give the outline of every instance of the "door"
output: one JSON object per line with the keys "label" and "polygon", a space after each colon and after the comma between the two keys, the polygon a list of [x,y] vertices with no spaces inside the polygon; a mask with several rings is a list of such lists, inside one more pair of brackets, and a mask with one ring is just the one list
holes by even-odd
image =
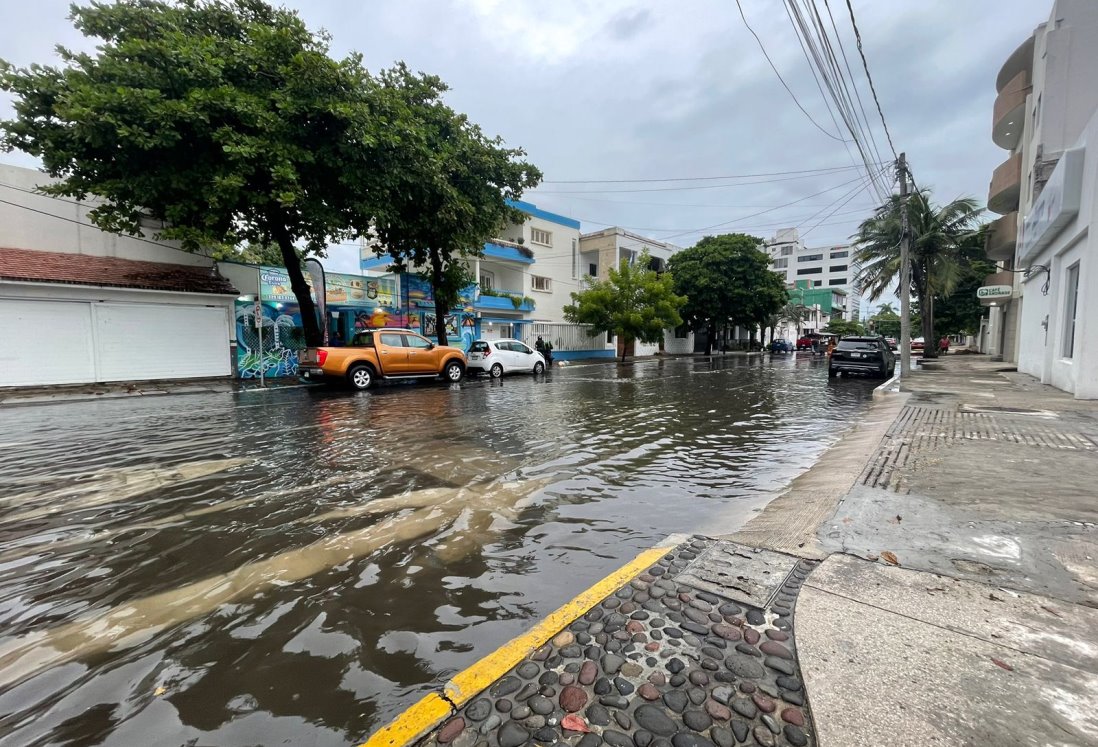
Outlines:
{"label": "door", "polygon": [[229,347],[229,311],[223,306],[194,306],[149,304],[95,303],[92,307],[95,329],[95,347],[99,381],[145,380],[227,376],[231,374]]}
{"label": "door", "polygon": [[409,367],[407,350],[404,346],[404,335],[396,332],[382,332],[375,335],[376,347],[382,369],[384,375],[403,375],[409,373]]}
{"label": "door", "polygon": [[433,349],[433,344],[425,338],[418,335],[409,333],[404,335],[404,342],[407,349],[409,372],[419,374],[432,374],[439,373],[440,366],[437,360],[437,355]]}
{"label": "door", "polygon": [[511,345],[514,352],[516,368],[528,371],[532,370],[536,359],[533,349],[520,342],[512,342]]}
{"label": "door", "polygon": [[0,386],[32,386],[54,384],[86,383],[95,381],[95,364],[91,307],[87,302],[59,302],[5,299],[0,302]]}

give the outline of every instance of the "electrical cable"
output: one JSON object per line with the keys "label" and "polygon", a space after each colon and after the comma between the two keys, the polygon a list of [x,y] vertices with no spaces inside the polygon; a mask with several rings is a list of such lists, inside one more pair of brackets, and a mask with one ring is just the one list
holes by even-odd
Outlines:
{"label": "electrical cable", "polygon": [[[46,211],[6,200],[0,198],[0,203],[14,207],[23,209],[49,217],[68,222],[81,226],[91,228],[100,231],[104,230],[91,223],[87,223],[71,218],[50,213]],[[139,236],[127,235],[124,237],[177,251],[183,251],[179,247],[159,242]]]}
{"label": "electrical cable", "polygon": [[825,176],[859,167],[843,167],[827,172],[815,173],[808,175],[785,177],[727,184],[711,184],[696,186],[682,186],[630,189],[599,189],[577,190],[543,190],[539,188],[534,188],[529,191],[544,195],[553,194],[584,195],[589,194],[617,194],[632,193],[689,191],[741,187],[801,180]]}
{"label": "electrical cable", "polygon": [[735,1],[744,24],[755,39],[764,56],[775,74],[796,105],[815,127],[829,137],[840,142],[846,142],[843,138],[829,132],[814,119],[801,104],[784,79],[771,59],[765,48],[761,39],[748,22],[744,13],[740,0]]}
{"label": "electrical cable", "polygon": [[772,176],[780,176],[796,174],[810,174],[843,170],[861,167],[845,166],[825,167],[813,169],[745,174],[737,174],[722,176],[705,176],[666,178],[615,179],[557,180],[543,180],[541,184],[585,184],[608,183],[641,183],[687,181],[698,181],[749,178]]}
{"label": "electrical cable", "polygon": [[849,15],[856,40],[856,45],[863,64],[866,75],[878,113],[888,141],[889,146],[894,158],[898,159],[898,155],[894,146],[873,81],[863,47],[860,31],[857,24],[852,6],[851,0],[846,0]]}

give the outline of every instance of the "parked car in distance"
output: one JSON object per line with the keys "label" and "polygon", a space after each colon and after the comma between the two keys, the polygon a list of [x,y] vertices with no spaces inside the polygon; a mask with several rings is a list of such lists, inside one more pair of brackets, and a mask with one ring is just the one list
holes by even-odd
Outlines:
{"label": "parked car in distance", "polygon": [[860,373],[886,378],[893,375],[895,368],[895,356],[883,337],[845,337],[838,342],[830,357],[828,371],[829,378],[833,378],[839,374]]}
{"label": "parked car in distance", "polygon": [[345,381],[358,390],[366,390],[382,379],[440,378],[450,382],[458,382],[463,378],[466,368],[465,354],[459,348],[437,345],[421,335],[406,329],[384,328],[357,332],[347,346],[306,348],[299,359],[299,373],[308,380]]}
{"label": "parked car in distance", "polygon": [[472,343],[467,358],[468,371],[472,374],[486,372],[493,378],[500,378],[504,373],[519,372],[531,372],[538,375],[546,370],[546,363],[543,355],[517,339],[502,339],[500,340],[477,340]]}
{"label": "parked car in distance", "polygon": [[804,350],[812,350],[813,342],[819,338],[806,335],[797,339],[795,347],[797,351]]}
{"label": "parked car in distance", "polygon": [[923,337],[919,337],[912,339],[910,348],[912,352],[920,352],[924,351],[925,341]]}
{"label": "parked car in distance", "polygon": [[898,350],[898,341],[894,338],[889,337],[885,338],[886,342],[890,350],[894,351]]}
{"label": "parked car in distance", "polygon": [[770,352],[775,353],[780,353],[793,352],[795,349],[794,344],[789,340],[783,338],[779,338],[772,341],[770,345]]}

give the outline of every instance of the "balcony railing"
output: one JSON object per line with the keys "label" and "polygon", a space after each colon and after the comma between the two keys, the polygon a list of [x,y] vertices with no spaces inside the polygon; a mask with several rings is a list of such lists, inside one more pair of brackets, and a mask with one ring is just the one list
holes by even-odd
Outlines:
{"label": "balcony railing", "polygon": [[996,168],[991,179],[987,206],[989,210],[1004,215],[1018,209],[1021,183],[1021,153],[1015,153]]}
{"label": "balcony railing", "polygon": [[997,261],[1013,260],[1017,243],[1018,231],[1018,211],[1006,214],[989,224],[985,247],[985,251],[989,259]]}
{"label": "balcony railing", "polygon": [[485,290],[481,289],[475,303],[475,307],[482,310],[521,311],[526,312],[533,311],[535,307],[535,302],[520,291],[516,291],[501,289],[493,289]]}

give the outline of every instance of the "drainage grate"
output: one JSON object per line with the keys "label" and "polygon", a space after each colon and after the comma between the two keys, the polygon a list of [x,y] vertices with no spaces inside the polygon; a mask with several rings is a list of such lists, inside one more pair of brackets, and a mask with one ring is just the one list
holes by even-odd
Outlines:
{"label": "drainage grate", "polygon": [[[968,440],[995,441],[1062,450],[1097,450],[1098,444],[1081,433],[1066,429],[1060,422],[1049,422],[1048,415],[1055,419],[1057,414],[1046,411],[966,405],[959,411],[939,408],[916,406],[905,407],[887,432],[879,448],[870,459],[859,480],[861,484],[905,493],[909,491],[897,472],[926,452]],[[1045,416],[1040,421],[1033,416]]]}

